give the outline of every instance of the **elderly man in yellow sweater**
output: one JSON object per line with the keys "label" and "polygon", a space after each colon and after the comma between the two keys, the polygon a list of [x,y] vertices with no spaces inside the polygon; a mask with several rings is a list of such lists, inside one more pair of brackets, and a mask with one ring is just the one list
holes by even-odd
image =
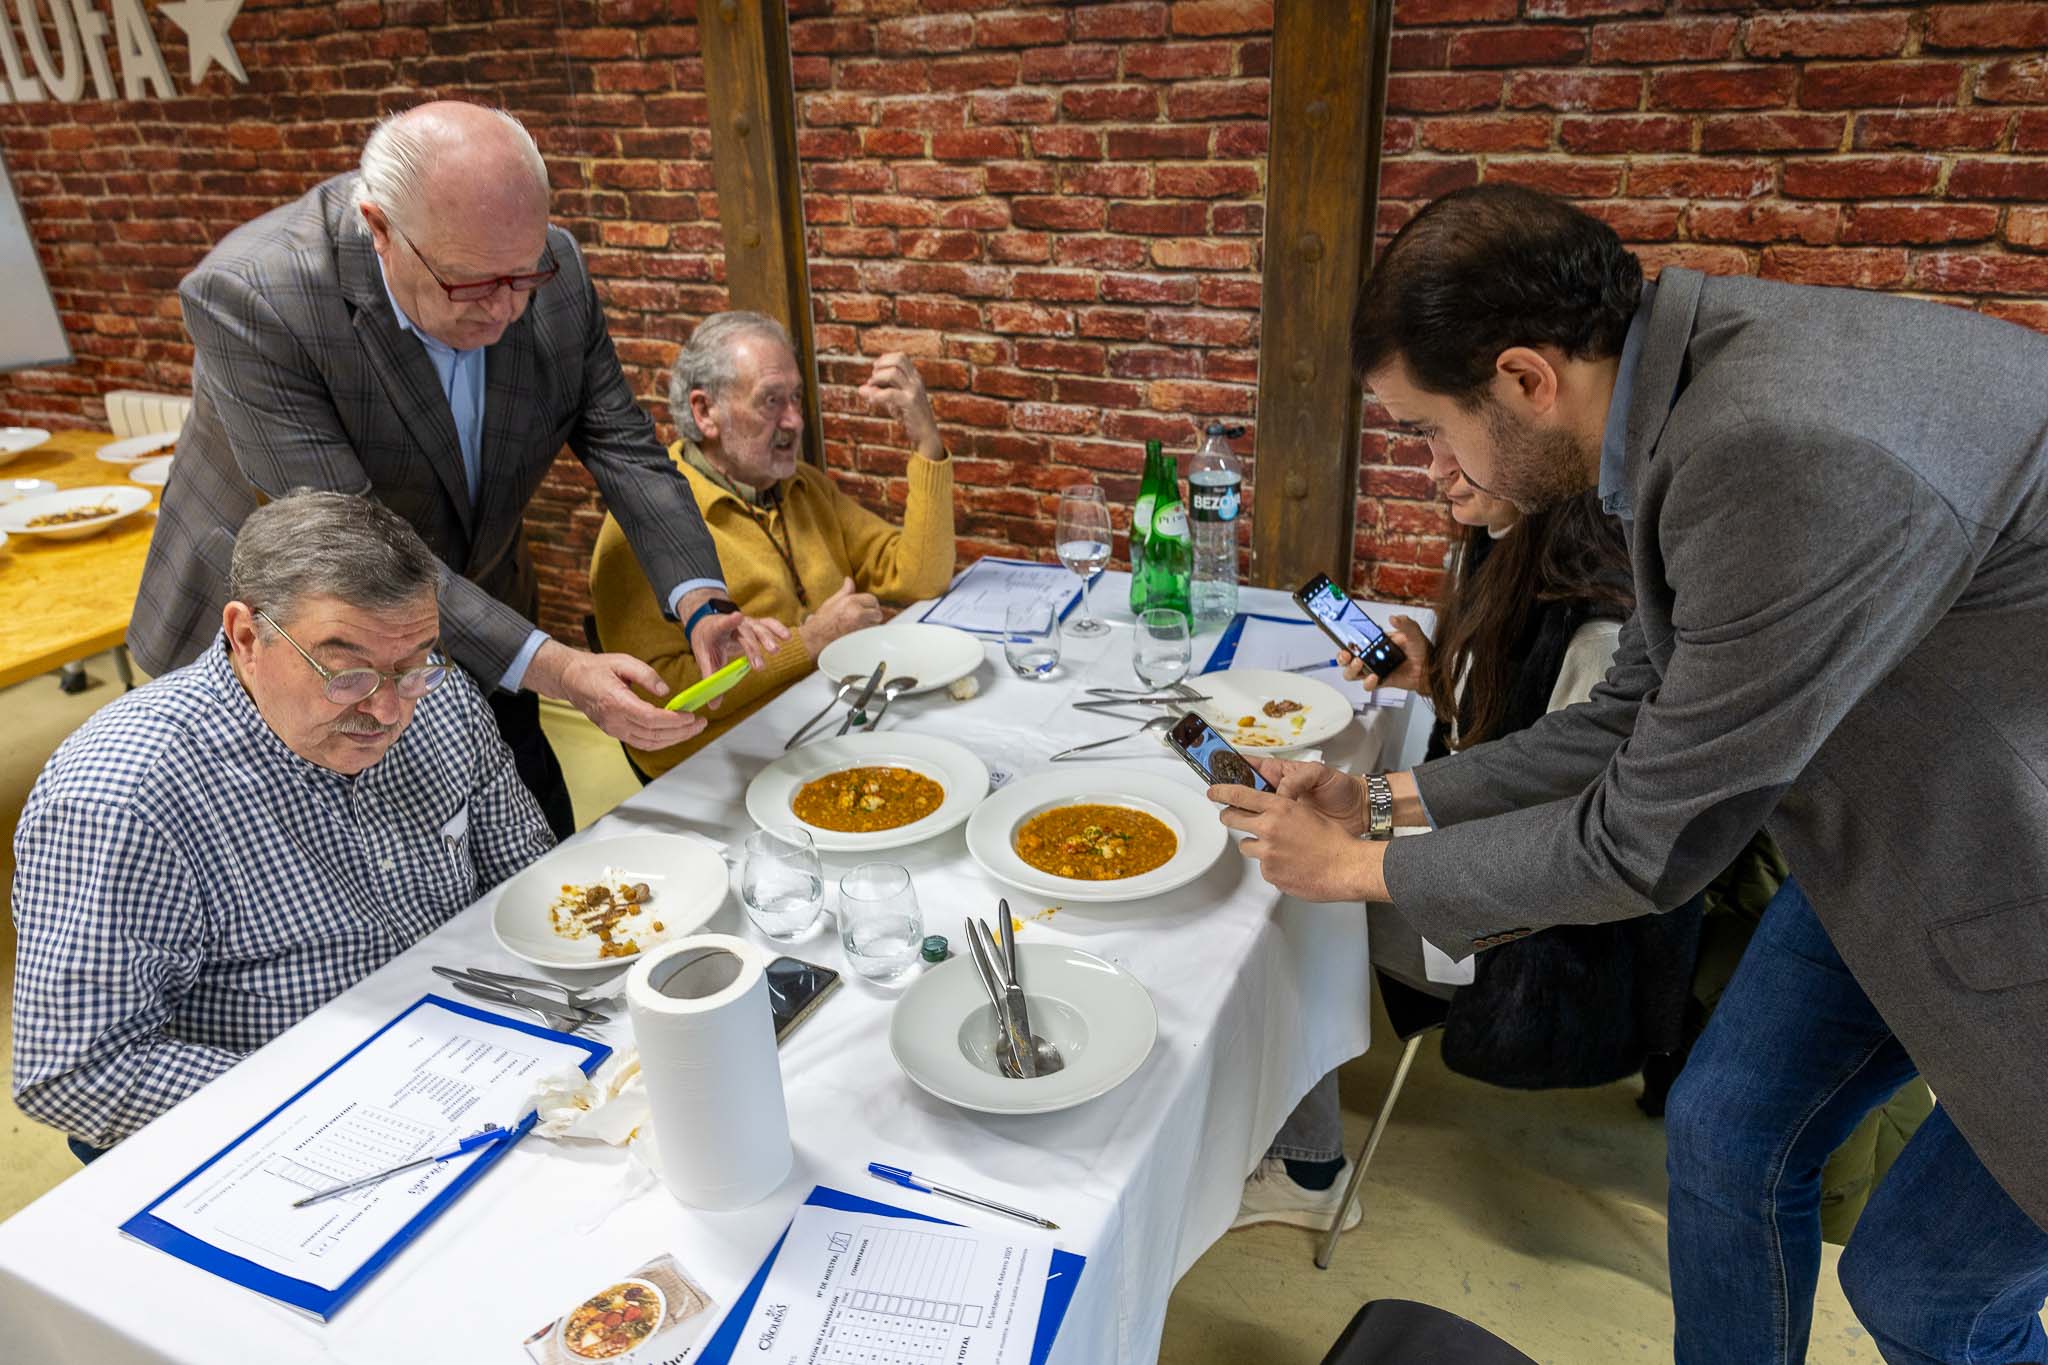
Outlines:
{"label": "elderly man in yellow sweater", "polygon": [[[655,752],[627,749],[643,780],[659,776],[813,669],[818,655],[833,639],[883,621],[882,603],[905,604],[944,591],[951,579],[955,557],[952,472],[922,380],[909,359],[898,352],[881,356],[860,392],[872,409],[900,420],[914,449],[907,466],[908,497],[900,530],[844,494],[824,471],[800,462],[804,391],[794,349],[782,324],[760,313],[733,311],[705,319],[678,355],[670,379],[670,408],[682,438],[669,455],[686,477],[713,538],[733,602],[750,617],[772,617],[794,629],[785,645],[727,695],[705,730],[681,744]],[[677,691],[699,680],[698,665],[678,625],[665,617],[618,524],[608,515],[595,549],[590,578],[597,633],[605,649],[643,658]]]}

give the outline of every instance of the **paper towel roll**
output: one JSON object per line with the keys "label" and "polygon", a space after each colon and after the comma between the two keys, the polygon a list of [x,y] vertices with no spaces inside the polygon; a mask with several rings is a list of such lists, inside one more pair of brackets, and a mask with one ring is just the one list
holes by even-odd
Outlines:
{"label": "paper towel roll", "polygon": [[766,977],[767,955],[748,941],[727,935],[701,934],[664,944],[642,957],[631,970],[625,992],[638,1044],[664,1182],[680,1201],[700,1209],[729,1210],[751,1205],[771,1193],[788,1174],[794,1162]]}

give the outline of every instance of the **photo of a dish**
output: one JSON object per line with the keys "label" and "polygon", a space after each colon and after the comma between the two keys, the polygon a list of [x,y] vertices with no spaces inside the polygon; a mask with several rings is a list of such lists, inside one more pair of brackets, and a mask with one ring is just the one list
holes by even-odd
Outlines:
{"label": "photo of a dish", "polygon": [[797,818],[810,826],[841,833],[871,833],[900,828],[935,813],[946,799],[943,784],[907,768],[891,766],[861,766],[829,774],[803,784],[792,798],[791,809]]}
{"label": "photo of a dish", "polygon": [[627,1281],[609,1286],[571,1311],[561,1331],[561,1344],[571,1355],[584,1360],[609,1360],[627,1354],[647,1340],[660,1325],[666,1311],[661,1292],[643,1281]]}
{"label": "photo of a dish", "polygon": [[1087,881],[1110,881],[1143,875],[1168,863],[1178,850],[1178,839],[1163,822],[1141,811],[1118,805],[1080,804],[1050,808],[1020,823],[1013,842],[1017,855],[1031,867],[1056,876]]}

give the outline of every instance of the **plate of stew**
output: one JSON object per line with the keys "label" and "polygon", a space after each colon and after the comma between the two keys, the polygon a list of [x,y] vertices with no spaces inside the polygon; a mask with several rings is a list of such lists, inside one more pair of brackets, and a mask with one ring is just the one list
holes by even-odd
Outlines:
{"label": "plate of stew", "polygon": [[1169,778],[1140,773],[1089,771],[1047,771],[1009,785],[983,803],[968,821],[967,841],[970,854],[994,879],[1026,891],[1069,902],[1111,902],[1133,900],[1175,890],[1205,873],[1229,842],[1216,809],[1201,792]]}
{"label": "plate of stew", "polygon": [[968,817],[988,792],[989,776],[986,766],[967,749],[943,739],[897,732],[862,732],[816,742],[784,754],[755,777],[745,793],[749,816],[763,828],[801,824],[821,850],[852,852],[888,849],[915,843],[953,829]]}
{"label": "plate of stew", "polygon": [[560,1348],[573,1360],[616,1360],[629,1355],[661,1329],[667,1306],[661,1290],[648,1281],[636,1278],[618,1282],[578,1305],[562,1319],[558,1332]]}

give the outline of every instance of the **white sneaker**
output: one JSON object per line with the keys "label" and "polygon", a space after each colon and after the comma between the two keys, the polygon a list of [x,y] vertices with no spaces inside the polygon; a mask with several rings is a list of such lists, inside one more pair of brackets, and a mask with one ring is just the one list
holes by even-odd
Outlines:
{"label": "white sneaker", "polygon": [[[1328,1189],[1319,1191],[1303,1188],[1289,1176],[1284,1160],[1266,1157],[1245,1182],[1240,1211],[1231,1225],[1235,1229],[1261,1223],[1274,1222],[1321,1231],[1327,1229],[1349,1182],[1352,1164],[1348,1159]],[[1342,1225],[1346,1231],[1356,1226],[1362,1220],[1362,1210],[1354,1200]]]}

